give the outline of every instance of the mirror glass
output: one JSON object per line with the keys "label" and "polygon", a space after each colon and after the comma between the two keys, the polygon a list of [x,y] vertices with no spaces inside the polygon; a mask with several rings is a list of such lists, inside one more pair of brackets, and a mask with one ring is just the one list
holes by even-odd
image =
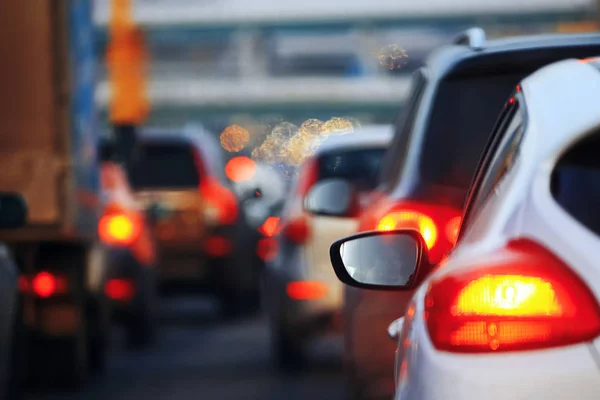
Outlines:
{"label": "mirror glass", "polygon": [[378,233],[373,235],[350,239],[342,244],[340,248],[340,256],[346,270],[351,277],[359,283],[364,284],[388,286],[405,286],[411,281],[416,270],[418,261],[419,244],[413,236],[405,233]]}
{"label": "mirror glass", "polygon": [[347,181],[339,179],[328,179],[315,184],[309,192],[305,199],[305,206],[306,210],[314,214],[337,216],[344,216],[348,214],[351,208],[352,192],[351,186]]}
{"label": "mirror glass", "polygon": [[3,229],[18,228],[26,224],[27,217],[27,206],[26,202],[22,196],[18,194],[6,193],[0,193],[0,228]]}

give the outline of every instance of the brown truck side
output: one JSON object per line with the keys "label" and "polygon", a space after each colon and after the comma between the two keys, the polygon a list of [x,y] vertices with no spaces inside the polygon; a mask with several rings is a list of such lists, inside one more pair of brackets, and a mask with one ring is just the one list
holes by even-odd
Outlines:
{"label": "brown truck side", "polygon": [[[0,87],[3,92],[0,100],[0,191],[20,192],[26,199],[28,206],[28,226],[18,231],[0,232],[0,240],[19,241],[45,240],[61,238],[77,238],[73,227],[78,198],[83,196],[75,190],[73,164],[70,154],[71,139],[69,110],[70,104],[67,7],[69,2],[58,0],[30,1],[0,1],[0,53],[2,57],[0,64]],[[88,203],[94,203],[93,195],[88,197]]]}

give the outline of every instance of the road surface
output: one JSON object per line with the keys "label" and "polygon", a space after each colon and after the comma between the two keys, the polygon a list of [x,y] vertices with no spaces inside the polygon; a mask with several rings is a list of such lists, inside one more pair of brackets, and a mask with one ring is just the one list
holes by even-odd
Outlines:
{"label": "road surface", "polygon": [[241,400],[296,400],[336,400],[345,398],[343,380],[341,372],[339,339],[327,339],[316,343],[310,350],[310,361],[304,371],[286,375],[274,370],[269,363],[268,331],[261,316],[235,322],[220,321],[214,306],[207,301],[178,301],[166,302],[162,311],[160,340],[153,349],[142,352],[128,350],[123,347],[122,333],[115,328],[113,348],[107,372],[103,377],[95,377],[78,392],[47,393],[49,391],[28,394],[25,400],[156,400],[160,399],[177,400]]}

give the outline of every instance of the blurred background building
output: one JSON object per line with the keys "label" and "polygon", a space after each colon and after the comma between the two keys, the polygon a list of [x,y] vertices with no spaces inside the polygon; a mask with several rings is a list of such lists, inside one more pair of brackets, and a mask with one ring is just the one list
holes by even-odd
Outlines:
{"label": "blurred background building", "polygon": [[[133,14],[145,33],[151,58],[149,91],[152,105],[149,125],[174,126],[197,122],[218,134],[227,126],[235,123],[264,135],[265,127],[281,121],[289,121],[299,126],[307,118],[329,119],[333,116],[353,117],[364,123],[389,123],[399,111],[408,88],[410,74],[420,64],[431,49],[450,40],[458,32],[475,24],[484,27],[490,37],[540,32],[595,29],[596,5],[594,0],[418,0],[354,0],[338,1],[310,0],[275,3],[265,0],[135,0]],[[110,95],[103,61],[107,38],[110,0],[96,0],[95,19],[99,33],[98,47],[101,76],[96,100],[102,105],[102,120],[106,121],[106,106]]]}

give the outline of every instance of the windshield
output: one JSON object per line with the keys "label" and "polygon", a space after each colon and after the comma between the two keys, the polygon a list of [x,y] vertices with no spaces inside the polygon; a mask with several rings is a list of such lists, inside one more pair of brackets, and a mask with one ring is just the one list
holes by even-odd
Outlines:
{"label": "windshield", "polygon": [[385,149],[381,148],[352,150],[331,153],[324,155],[319,158],[319,165],[318,180],[340,178],[354,183],[358,190],[371,190],[376,187],[381,165],[381,161],[385,153]]}
{"label": "windshield", "polygon": [[470,183],[486,143],[501,109],[508,96],[522,78],[522,73],[513,75],[485,76],[452,79],[441,82],[430,117],[421,158],[421,177],[431,183],[467,189]]}
{"label": "windshield", "polygon": [[158,144],[146,144],[141,147],[137,158],[131,169],[131,182],[134,189],[159,189],[182,188],[197,188],[200,181],[198,172],[195,163],[192,149],[188,144],[172,143],[162,143]]}

